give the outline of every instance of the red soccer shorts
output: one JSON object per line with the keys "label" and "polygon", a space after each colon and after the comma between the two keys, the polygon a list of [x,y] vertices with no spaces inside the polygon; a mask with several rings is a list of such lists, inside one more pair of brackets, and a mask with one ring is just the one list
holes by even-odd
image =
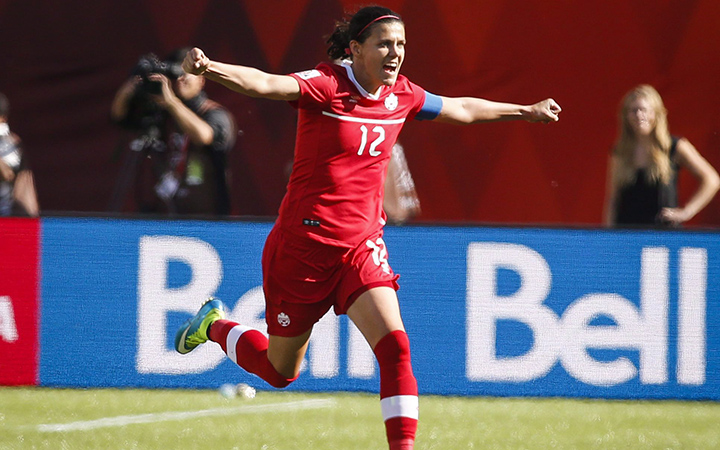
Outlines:
{"label": "red soccer shorts", "polygon": [[262,257],[263,285],[266,302],[266,319],[269,334],[286,337],[294,337],[306,332],[333,307],[336,315],[346,314],[348,309],[361,294],[374,287],[385,286],[398,290],[398,275],[394,274],[387,260],[387,252],[382,236],[382,230],[364,240],[355,248],[338,247],[295,236],[274,227],[267,238]]}

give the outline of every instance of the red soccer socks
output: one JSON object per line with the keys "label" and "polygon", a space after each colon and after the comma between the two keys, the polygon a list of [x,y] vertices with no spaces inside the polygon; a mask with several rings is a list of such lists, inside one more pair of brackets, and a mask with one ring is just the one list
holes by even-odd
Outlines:
{"label": "red soccer socks", "polygon": [[209,331],[209,339],[220,344],[223,350],[231,360],[248,372],[255,374],[276,388],[284,388],[297,378],[287,378],[278,373],[267,358],[268,339],[258,330],[244,326],[232,321],[222,319],[214,322]]}
{"label": "red soccer socks", "polygon": [[398,330],[390,333],[381,339],[374,348],[374,352],[377,358],[380,370],[380,389],[381,407],[386,429],[390,450],[412,450],[417,427],[418,413],[418,395],[417,382],[412,372],[409,343],[406,332]]}

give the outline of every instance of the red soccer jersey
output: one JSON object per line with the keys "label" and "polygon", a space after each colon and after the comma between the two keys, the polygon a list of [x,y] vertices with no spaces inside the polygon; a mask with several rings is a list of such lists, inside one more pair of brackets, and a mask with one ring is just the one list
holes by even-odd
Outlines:
{"label": "red soccer jersey", "polygon": [[293,168],[287,191],[280,208],[278,223],[285,230],[295,235],[305,236],[324,243],[352,248],[364,238],[382,227],[386,219],[382,206],[385,178],[393,147],[406,120],[411,119],[422,109],[426,96],[425,91],[400,74],[393,87],[383,86],[377,97],[370,95],[355,81],[349,64],[341,65],[321,63],[315,69],[291,75],[300,83],[301,98],[292,103],[299,111]]}

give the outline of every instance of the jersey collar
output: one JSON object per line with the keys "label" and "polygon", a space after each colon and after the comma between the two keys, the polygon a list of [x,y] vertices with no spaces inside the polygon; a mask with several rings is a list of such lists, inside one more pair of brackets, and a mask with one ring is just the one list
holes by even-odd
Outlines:
{"label": "jersey collar", "polygon": [[348,60],[342,60],[341,66],[345,68],[349,78],[364,98],[368,98],[374,100],[378,100],[381,94],[383,86],[380,86],[375,94],[371,94],[362,87],[356,79],[354,73],[352,69],[352,61]]}

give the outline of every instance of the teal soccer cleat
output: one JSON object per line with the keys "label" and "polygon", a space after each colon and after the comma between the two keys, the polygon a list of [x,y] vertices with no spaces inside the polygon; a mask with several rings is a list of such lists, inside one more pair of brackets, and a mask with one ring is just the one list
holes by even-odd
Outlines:
{"label": "teal soccer cleat", "polygon": [[185,322],[178,330],[176,334],[174,344],[177,351],[182,354],[189,353],[201,344],[208,340],[207,331],[210,325],[217,320],[225,318],[226,307],[222,301],[214,298],[209,298],[203,305],[195,316]]}

